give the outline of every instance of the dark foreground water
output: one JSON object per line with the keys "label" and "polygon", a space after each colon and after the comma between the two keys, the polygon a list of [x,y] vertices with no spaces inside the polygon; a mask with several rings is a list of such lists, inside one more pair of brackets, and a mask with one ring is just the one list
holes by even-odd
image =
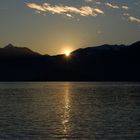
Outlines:
{"label": "dark foreground water", "polygon": [[140,140],[140,84],[128,83],[111,83],[81,82],[77,83],[71,82],[63,82],[41,83],[0,83],[0,140]]}

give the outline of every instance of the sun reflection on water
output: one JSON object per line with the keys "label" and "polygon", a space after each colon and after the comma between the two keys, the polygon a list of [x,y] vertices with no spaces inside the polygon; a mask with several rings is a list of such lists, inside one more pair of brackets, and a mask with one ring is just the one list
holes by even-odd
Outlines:
{"label": "sun reflection on water", "polygon": [[63,132],[64,134],[68,134],[68,132],[70,129],[69,123],[70,119],[70,106],[71,108],[70,103],[69,88],[69,84],[66,88],[64,95],[64,112],[62,118]]}

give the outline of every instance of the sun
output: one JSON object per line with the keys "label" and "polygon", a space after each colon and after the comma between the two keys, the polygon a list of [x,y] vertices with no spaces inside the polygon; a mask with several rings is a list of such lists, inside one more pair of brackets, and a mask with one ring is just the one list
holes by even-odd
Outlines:
{"label": "sun", "polygon": [[71,51],[69,50],[64,50],[64,52],[65,56],[69,57],[71,53]]}

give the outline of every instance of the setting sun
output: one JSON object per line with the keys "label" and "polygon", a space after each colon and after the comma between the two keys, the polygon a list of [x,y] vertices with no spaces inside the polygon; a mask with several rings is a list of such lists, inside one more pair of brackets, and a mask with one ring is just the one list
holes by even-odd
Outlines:
{"label": "setting sun", "polygon": [[64,53],[67,57],[70,56],[71,51],[69,50],[65,50]]}

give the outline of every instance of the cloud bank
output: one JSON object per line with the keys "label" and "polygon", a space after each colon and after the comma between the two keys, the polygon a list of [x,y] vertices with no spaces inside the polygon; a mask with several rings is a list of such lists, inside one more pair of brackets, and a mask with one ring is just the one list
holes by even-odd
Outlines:
{"label": "cloud bank", "polygon": [[52,14],[61,14],[65,15],[69,17],[73,17],[73,14],[76,14],[82,16],[97,16],[99,14],[104,14],[104,11],[100,10],[102,9],[95,8],[88,6],[83,6],[78,8],[78,7],[63,5],[54,5],[54,6],[48,3],[44,3],[41,5],[34,3],[26,3],[26,5],[30,8],[40,12],[48,12]]}
{"label": "cloud bank", "polygon": [[[28,7],[35,10],[35,12],[39,13],[43,13],[44,16],[46,12],[47,13],[56,14],[64,15],[70,18],[72,18],[76,15],[79,15],[84,17],[91,16],[96,16],[100,14],[104,14],[104,11],[96,7],[96,8],[86,5],[88,6],[75,7],[77,6],[69,6],[61,4],[57,5],[52,5],[49,3],[38,4],[36,3],[26,3],[27,7]],[[129,10],[129,7],[125,5],[117,5],[107,2],[106,1],[105,5],[111,8],[121,10],[121,9],[124,10]],[[136,23],[140,25],[140,19],[133,16],[131,16],[128,14],[122,14],[127,17],[128,21]],[[89,0],[85,0],[86,3],[95,2],[95,4],[99,4],[100,6],[101,2],[99,1]]]}

